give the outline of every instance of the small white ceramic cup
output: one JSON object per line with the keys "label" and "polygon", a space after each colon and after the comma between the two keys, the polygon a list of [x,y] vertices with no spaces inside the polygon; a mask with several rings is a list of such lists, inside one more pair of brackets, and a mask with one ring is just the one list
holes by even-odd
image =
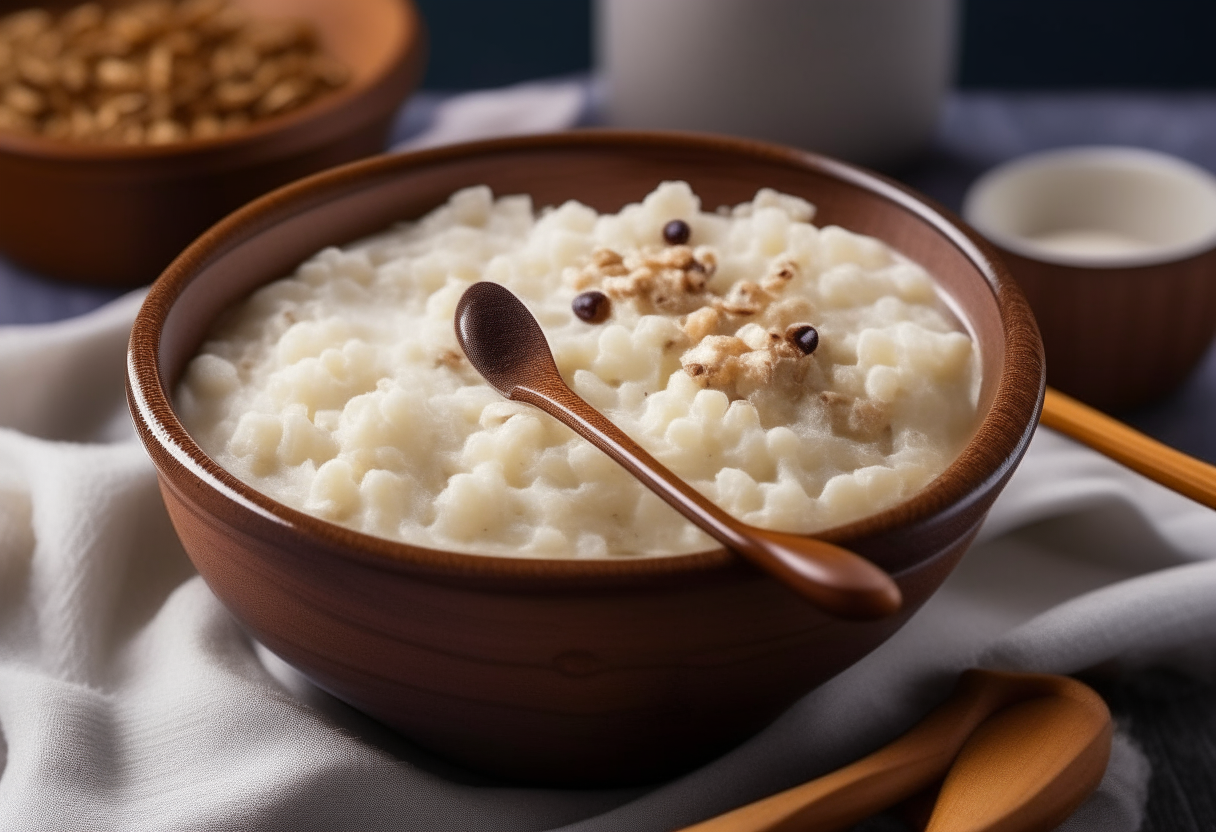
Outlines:
{"label": "small white ceramic cup", "polygon": [[1162,153],[1130,147],[1075,147],[1033,154],[999,166],[978,179],[964,197],[963,218],[997,247],[1028,297],[1043,336],[1049,383],[1100,408],[1119,409],[1141,404],[1168,393],[1183,380],[1208,349],[1216,332],[1216,177],[1196,165]]}
{"label": "small white ceramic cup", "polygon": [[911,155],[929,141],[954,73],[958,0],[596,0],[596,61],[606,83],[606,115],[613,126],[718,132],[785,143],[867,165],[886,165]]}

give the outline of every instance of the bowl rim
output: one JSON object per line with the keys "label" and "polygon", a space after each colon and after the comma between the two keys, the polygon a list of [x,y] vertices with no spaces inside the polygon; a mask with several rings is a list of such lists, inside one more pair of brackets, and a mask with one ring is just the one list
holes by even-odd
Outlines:
{"label": "bowl rim", "polygon": [[522,581],[532,587],[591,583],[597,587],[651,581],[660,576],[687,578],[740,567],[742,559],[722,548],[683,554],[591,559],[526,557],[458,552],[428,548],[358,532],[289,507],[243,483],[207,455],[179,422],[160,374],[160,335],[167,315],[190,282],[214,260],[279,221],[389,175],[486,154],[596,148],[619,152],[656,147],[716,151],[828,175],[895,203],[933,227],[959,249],[986,281],[999,309],[1005,358],[991,405],[964,449],[944,472],[911,497],[876,514],[817,533],[817,537],[842,545],[888,537],[937,520],[951,526],[1012,472],[1024,454],[1037,425],[1045,388],[1042,344],[1029,306],[989,244],[946,208],[879,174],[812,152],[748,139],[685,132],[582,129],[570,131],[476,141],[402,153],[384,154],[333,168],[283,186],[233,212],[198,238],[171,263],[151,287],[137,315],[130,337],[126,383],[129,408],[138,433],[157,469],[162,486],[180,490],[183,476],[195,497],[209,491],[237,507],[267,534],[286,535],[345,559],[381,570],[437,579]]}
{"label": "bowl rim", "polygon": [[960,212],[965,221],[1003,249],[1027,259],[1057,266],[1106,271],[1164,265],[1183,261],[1202,255],[1216,247],[1216,224],[1189,239],[1178,242],[1155,244],[1143,250],[1120,253],[1078,253],[1053,250],[1027,237],[998,226],[991,221],[992,206],[1000,189],[1029,177],[1054,172],[1067,174],[1078,172],[1141,173],[1173,178],[1205,193],[1210,202],[1216,202],[1216,176],[1204,168],[1180,157],[1151,148],[1127,145],[1094,145],[1082,144],[1037,151],[1010,159],[987,170],[969,186],[964,196]]}
{"label": "bowl rim", "polygon": [[399,75],[420,76],[427,54],[427,35],[424,22],[414,0],[393,0],[392,6],[398,9],[404,24],[402,38],[394,45],[391,57],[378,73],[337,88],[301,108],[254,122],[233,134],[200,139],[191,138],[165,145],[96,143],[54,138],[0,129],[0,152],[48,162],[79,163],[150,162],[154,160],[170,160],[175,163],[195,157],[207,157],[256,148],[267,143],[279,141],[280,137],[306,125],[322,128],[326,134],[347,132],[351,127],[351,118],[364,100],[374,97],[386,86],[396,86],[395,80]]}

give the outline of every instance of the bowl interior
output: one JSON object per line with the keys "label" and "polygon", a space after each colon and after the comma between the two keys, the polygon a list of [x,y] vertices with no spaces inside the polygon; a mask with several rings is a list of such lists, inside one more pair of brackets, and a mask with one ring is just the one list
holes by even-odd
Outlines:
{"label": "bowl interior", "polygon": [[[674,135],[588,132],[490,142],[365,161],[290,185],[239,211],[207,233],[171,265],[154,288],[148,303],[150,317],[162,316],[152,399],[163,397],[163,419],[191,459],[192,467],[225,491],[291,524],[302,524],[351,548],[402,559],[418,558],[419,549],[355,533],[299,514],[253,491],[217,467],[187,436],[168,405],[173,387],[218,315],[262,284],[290,273],[301,261],[326,245],[342,244],[427,212],[461,187],[486,184],[498,194],[529,193],[537,207],[577,199],[603,212],[643,198],[660,180],[687,179],[707,208],[749,200],[762,185],[805,197],[817,206],[816,224],[835,224],[880,238],[930,270],[978,342],[983,367],[978,409],[983,418],[970,444],[951,468],[913,499],[861,521],[822,533],[826,539],[849,541],[900,531],[958,502],[1017,463],[1013,449],[1032,431],[1042,373],[1032,321],[1001,309],[1011,293],[998,289],[1002,278],[977,241],[948,218],[898,186],[860,170],[812,155],[748,142]],[[866,553],[888,569],[902,569],[916,545]],[[647,570],[615,561],[595,567],[588,561],[570,561],[548,570]],[[493,557],[491,570],[515,559],[535,570],[536,560]],[[155,320],[137,323],[133,344],[139,343],[144,326],[156,331]]]}
{"label": "bowl interior", "polygon": [[1074,148],[1038,154],[1003,165],[981,178],[967,196],[963,210],[965,218],[993,241],[1017,254],[1057,264],[1099,268],[1141,266],[1181,259],[1216,245],[1216,178],[1204,170],[1174,157],[1136,148],[1098,147]]}
{"label": "bowl interior", "polygon": [[[330,181],[289,187],[258,206],[265,210],[240,213],[213,237],[226,237],[224,250],[211,252],[166,317],[160,355],[161,377],[170,390],[220,313],[263,284],[291,273],[304,260],[327,245],[341,245],[384,229],[395,222],[416,218],[442,203],[457,189],[484,183],[498,195],[530,193],[537,208],[576,199],[604,213],[642,199],[660,180],[687,180],[707,208],[751,200],[760,183],[806,198],[817,206],[816,225],[836,225],[881,239],[930,270],[979,344],[983,365],[979,412],[989,410],[1001,375],[1004,333],[993,289],[958,243],[967,238],[935,224],[933,216],[909,212],[913,201],[895,187],[875,194],[840,176],[854,170],[801,170],[781,164],[781,160],[738,159],[730,166],[710,147],[695,153],[656,142],[653,147],[614,148],[578,142],[569,147],[512,147],[464,158],[445,159],[442,152],[411,160],[385,159],[361,176],[331,177]],[[294,191],[312,190],[311,198],[289,207]]]}
{"label": "bowl interior", "polygon": [[397,57],[402,43],[406,38],[408,19],[402,0],[344,0],[338,4],[330,0],[232,0],[252,15],[273,19],[304,19],[314,24],[321,47],[343,62],[351,72],[350,86],[359,87],[384,74]]}

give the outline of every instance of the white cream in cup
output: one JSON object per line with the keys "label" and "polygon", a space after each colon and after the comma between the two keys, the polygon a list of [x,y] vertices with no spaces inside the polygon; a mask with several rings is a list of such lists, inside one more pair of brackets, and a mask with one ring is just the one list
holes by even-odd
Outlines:
{"label": "white cream in cup", "polygon": [[1216,177],[1200,167],[1167,154],[1132,147],[1090,146],[1053,150],[1022,157],[991,170],[974,183],[964,200],[963,218],[994,243],[1023,257],[1062,265],[1093,268],[1126,268],[1171,262],[1189,257],[1216,246]]}

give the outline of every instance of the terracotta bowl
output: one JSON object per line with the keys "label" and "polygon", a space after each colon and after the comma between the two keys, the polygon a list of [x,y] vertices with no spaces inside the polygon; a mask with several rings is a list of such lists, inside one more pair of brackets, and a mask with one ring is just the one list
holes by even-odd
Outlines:
{"label": "terracotta bowl", "polygon": [[[128,399],[140,434],[158,469],[163,496],[184,545],[206,581],[251,634],[322,687],[442,756],[514,781],[596,785],[653,780],[704,762],[764,726],[808,690],[852,664],[893,634],[949,574],[1024,452],[1036,426],[1044,382],[1040,337],[1021,294],[973,231],[900,186],[849,165],[809,153],[740,140],[692,135],[587,131],[484,142],[366,160],[282,188],[226,218],[186,250],[155,283],[133,329],[129,359]],[[958,461],[913,499],[822,535],[862,553],[894,574],[907,602],[899,614],[863,624],[832,619],[726,550],[631,560],[543,560],[435,551],[366,536],[297,512],[249,488],[210,460],[178,422],[170,393],[216,316],[256,287],[286,274],[321,246],[341,244],[428,211],[460,188],[484,182],[499,194],[530,193],[540,207],[576,197],[600,211],[616,211],[670,178],[686,179],[709,206],[747,201],[764,185],[803,196],[818,205],[817,223],[834,223],[882,238],[933,271],[978,338],[983,364],[980,425]]]}
{"label": "terracotta bowl", "polygon": [[1216,178],[1206,170],[1172,156],[1140,148],[1099,146],[1056,149],[1016,159],[985,174],[970,188],[963,206],[963,217],[993,243],[1028,298],[1041,330],[1048,361],[1048,381],[1055,387],[1096,407],[1115,411],[1154,401],[1176,389],[1198,365],[1216,337]]}
{"label": "terracotta bowl", "polygon": [[[324,49],[348,65],[352,79],[343,87],[301,109],[256,124],[236,135],[160,146],[97,145],[0,130],[0,252],[37,273],[72,281],[106,285],[134,285],[150,282],[192,240],[218,219],[256,196],[305,175],[382,151],[397,108],[420,80],[425,61],[425,39],[421,19],[409,0],[232,0],[258,17],[305,19],[313,23]],[[27,0],[0,0],[0,15],[31,5]],[[46,3],[52,8],[72,3]]]}

